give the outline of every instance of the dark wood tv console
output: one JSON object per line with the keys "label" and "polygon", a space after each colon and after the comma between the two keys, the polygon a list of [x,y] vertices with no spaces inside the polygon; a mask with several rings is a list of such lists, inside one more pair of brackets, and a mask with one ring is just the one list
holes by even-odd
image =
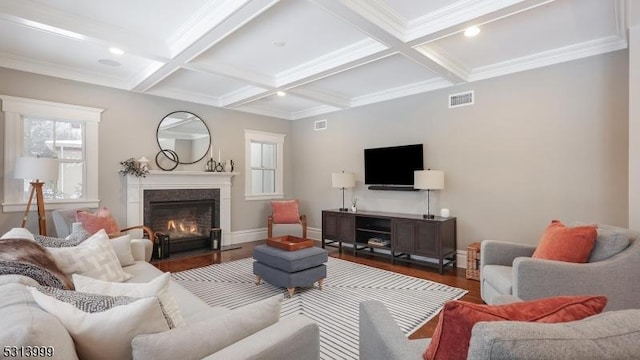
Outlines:
{"label": "dark wood tv console", "polygon": [[[400,261],[430,266],[437,266],[441,275],[445,267],[449,265],[454,269],[456,262],[456,217],[427,219],[420,215],[367,211],[347,212],[336,210],[322,210],[322,247],[328,246],[337,246],[342,253],[342,243],[346,243],[351,245],[354,256],[364,252],[376,256],[388,257],[392,263]],[[428,258],[436,259],[438,263],[412,258],[412,255]]]}

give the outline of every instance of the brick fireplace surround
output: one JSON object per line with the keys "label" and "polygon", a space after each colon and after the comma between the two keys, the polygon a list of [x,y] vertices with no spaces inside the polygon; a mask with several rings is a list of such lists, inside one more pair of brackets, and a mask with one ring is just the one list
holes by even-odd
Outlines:
{"label": "brick fireplace surround", "polygon": [[144,190],[204,189],[220,189],[220,227],[222,231],[222,245],[225,246],[231,245],[230,241],[231,237],[231,180],[235,173],[227,173],[191,171],[169,171],[151,170],[149,174],[145,177],[136,177],[128,174],[126,178],[127,195],[127,226],[135,226],[143,223],[144,215]]}

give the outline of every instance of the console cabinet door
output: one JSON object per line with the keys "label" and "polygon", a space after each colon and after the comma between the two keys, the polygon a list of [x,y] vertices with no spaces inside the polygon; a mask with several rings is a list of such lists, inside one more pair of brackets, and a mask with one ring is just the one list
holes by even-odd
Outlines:
{"label": "console cabinet door", "polygon": [[338,215],[328,212],[323,212],[323,237],[328,240],[338,240]]}
{"label": "console cabinet door", "polygon": [[410,220],[393,220],[393,250],[396,252],[400,252],[413,253],[415,248],[415,222]]}
{"label": "console cabinet door", "polygon": [[350,243],[355,243],[355,217],[351,215],[346,214],[338,216],[339,240]]}
{"label": "console cabinet door", "polygon": [[355,236],[355,218],[350,214],[342,214],[327,212],[323,212],[323,235],[325,239],[346,242],[353,243]]}
{"label": "console cabinet door", "polygon": [[416,232],[415,253],[418,254],[436,258],[440,256],[439,245],[440,241],[439,236],[439,231],[440,223],[436,222],[418,221],[416,223]]}

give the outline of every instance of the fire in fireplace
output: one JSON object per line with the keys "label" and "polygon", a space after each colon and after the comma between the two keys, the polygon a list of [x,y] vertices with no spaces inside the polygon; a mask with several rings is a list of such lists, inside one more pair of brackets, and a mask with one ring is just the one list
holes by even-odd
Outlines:
{"label": "fire in fireplace", "polygon": [[171,253],[209,247],[210,245],[210,231],[214,222],[213,211],[214,202],[210,200],[192,200],[188,201],[158,201],[150,203],[151,213],[151,226],[155,231],[159,231],[169,236]]}
{"label": "fire in fireplace", "polygon": [[174,239],[178,239],[186,237],[199,236],[203,236],[203,235],[198,226],[194,221],[188,220],[174,220],[172,219],[167,222],[166,230],[164,232],[172,238]]}
{"label": "fire in fireplace", "polygon": [[212,245],[211,229],[219,227],[219,189],[189,189],[177,190],[145,190],[144,212],[145,224],[157,232],[161,233],[169,239],[169,254],[179,252],[206,248],[210,249]]}

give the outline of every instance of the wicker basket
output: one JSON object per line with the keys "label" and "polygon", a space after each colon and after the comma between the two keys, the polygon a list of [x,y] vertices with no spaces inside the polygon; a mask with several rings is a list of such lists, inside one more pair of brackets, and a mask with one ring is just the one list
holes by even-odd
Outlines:
{"label": "wicker basket", "polygon": [[479,280],[480,274],[479,266],[480,260],[480,242],[476,242],[471,244],[467,248],[467,257],[466,278],[480,281]]}

